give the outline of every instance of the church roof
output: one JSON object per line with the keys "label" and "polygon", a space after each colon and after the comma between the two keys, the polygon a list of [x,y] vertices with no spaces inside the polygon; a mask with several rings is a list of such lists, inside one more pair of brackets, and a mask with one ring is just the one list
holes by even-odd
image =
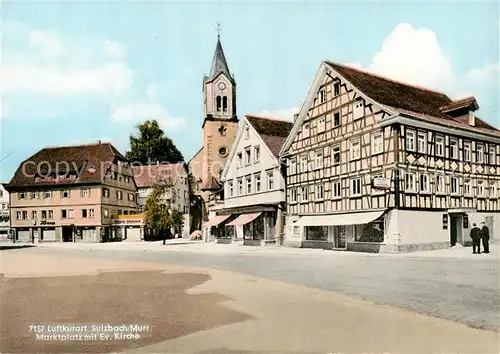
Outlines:
{"label": "church roof", "polygon": [[218,76],[222,72],[230,81],[235,82],[230,72],[225,56],[219,36],[218,37],[216,47],[212,63],[210,74],[205,81],[211,80]]}

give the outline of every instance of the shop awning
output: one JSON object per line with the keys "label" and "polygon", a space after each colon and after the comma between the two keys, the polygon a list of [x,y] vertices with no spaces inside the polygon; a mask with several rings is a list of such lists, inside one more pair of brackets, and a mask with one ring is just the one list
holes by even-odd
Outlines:
{"label": "shop awning", "polygon": [[344,214],[322,215],[316,215],[304,216],[299,219],[293,226],[336,226],[349,225],[366,224],[375,220],[384,214],[385,211],[377,211],[375,212],[354,213]]}
{"label": "shop awning", "polygon": [[221,223],[227,219],[232,215],[230,214],[228,215],[219,215],[214,217],[204,224],[202,225],[205,227],[210,227],[219,225]]}
{"label": "shop awning", "polygon": [[236,219],[226,225],[228,225],[237,226],[246,224],[256,219],[262,212],[257,212],[259,213],[242,214],[236,218]]}

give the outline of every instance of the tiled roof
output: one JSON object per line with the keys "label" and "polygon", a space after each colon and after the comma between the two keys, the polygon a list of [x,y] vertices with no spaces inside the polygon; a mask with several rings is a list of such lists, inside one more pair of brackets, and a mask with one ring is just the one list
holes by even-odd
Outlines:
{"label": "tiled roof", "polygon": [[135,181],[138,188],[151,187],[158,183],[163,182],[167,183],[169,185],[175,184],[181,175],[185,174],[183,171],[184,167],[184,163],[182,161],[181,163],[169,164],[157,164],[138,166],[133,166],[132,169],[134,176]]}
{"label": "tiled roof", "polygon": [[201,190],[205,191],[206,190],[210,191],[217,190],[221,188],[221,185],[217,179],[217,178],[212,175],[210,175],[203,181],[202,185]]}
{"label": "tiled roof", "polygon": [[476,127],[471,127],[463,117],[454,118],[444,113],[443,108],[461,104],[467,104],[470,98],[456,101],[452,101],[449,97],[442,93],[399,82],[357,69],[336,63],[326,61],[325,63],[340,74],[359,90],[372,99],[381,104],[408,114],[414,113],[441,124],[449,124],[453,126],[499,135],[500,131],[476,117]]}
{"label": "tiled roof", "polygon": [[275,157],[278,157],[281,148],[286,138],[289,134],[293,126],[293,122],[284,121],[271,118],[267,117],[259,117],[252,115],[246,115],[247,119],[257,132],[268,147]]}
{"label": "tiled roof", "polygon": [[465,108],[472,106],[473,106],[474,110],[476,110],[479,108],[476,99],[472,96],[461,99],[457,100],[456,100],[445,106],[441,107],[441,109],[444,113]]}
{"label": "tiled roof", "polygon": [[[116,158],[122,161],[126,161],[122,154],[109,143],[93,144],[44,148],[21,163],[10,182],[9,186],[36,185],[79,183],[96,183],[102,181],[107,169]],[[75,178],[64,178],[62,176],[55,178],[50,177],[55,173],[68,176],[71,175]]]}

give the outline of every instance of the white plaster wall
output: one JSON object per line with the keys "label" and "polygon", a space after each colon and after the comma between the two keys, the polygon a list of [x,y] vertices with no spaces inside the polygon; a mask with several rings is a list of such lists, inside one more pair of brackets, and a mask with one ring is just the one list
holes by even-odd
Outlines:
{"label": "white plaster wall", "polygon": [[289,216],[285,216],[285,221],[284,232],[285,234],[284,239],[285,241],[298,242],[302,241],[304,237],[304,228],[302,227],[299,228],[299,233],[297,234],[294,233],[294,222],[295,222],[300,219],[298,215],[287,215]]}
{"label": "white plaster wall", "polygon": [[[225,175],[223,176],[225,192],[224,208],[244,206],[247,205],[278,203],[285,201],[285,194],[284,189],[285,183],[279,168],[279,163],[269,150],[259,135],[248,122],[245,118],[240,123],[238,137],[231,149],[230,156],[232,157],[227,162],[227,169]],[[252,193],[246,194],[246,181],[245,176],[252,175]],[[267,171],[272,171],[274,188],[270,190],[267,189]],[[254,174],[260,174],[261,178],[261,191],[256,194]],[[251,147],[251,160],[249,165],[245,165],[245,147]],[[260,147],[260,158],[258,162],[255,161],[254,150],[255,145]],[[239,178],[243,178],[243,194],[239,196],[238,183]],[[229,181],[233,181],[233,196],[231,197],[229,191]],[[238,153],[242,153],[242,166],[238,168]],[[250,126],[249,136],[247,139],[244,133],[246,125]]]}

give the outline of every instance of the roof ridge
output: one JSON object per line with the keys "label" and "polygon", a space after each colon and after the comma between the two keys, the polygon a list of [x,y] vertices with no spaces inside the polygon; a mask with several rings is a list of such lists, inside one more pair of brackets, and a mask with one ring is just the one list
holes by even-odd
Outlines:
{"label": "roof ridge", "polygon": [[96,143],[78,144],[69,145],[65,145],[55,146],[57,145],[51,146],[46,146],[41,150],[50,149],[64,148],[77,147],[93,146],[102,145],[108,145],[112,146],[112,143],[110,142],[98,142]]}
{"label": "roof ridge", "polygon": [[333,61],[325,60],[326,64],[336,65],[345,68],[376,77],[380,79],[407,86],[411,87],[425,91],[436,93],[444,96],[448,98],[452,103],[453,101],[448,95],[443,92],[414,84],[411,84],[407,82],[401,81],[377,74],[366,70],[353,67],[345,64],[341,64]]}
{"label": "roof ridge", "polygon": [[246,114],[245,117],[250,118],[265,119],[265,120],[282,122],[286,123],[293,124],[293,121],[289,121],[272,116],[261,116],[254,114]]}

